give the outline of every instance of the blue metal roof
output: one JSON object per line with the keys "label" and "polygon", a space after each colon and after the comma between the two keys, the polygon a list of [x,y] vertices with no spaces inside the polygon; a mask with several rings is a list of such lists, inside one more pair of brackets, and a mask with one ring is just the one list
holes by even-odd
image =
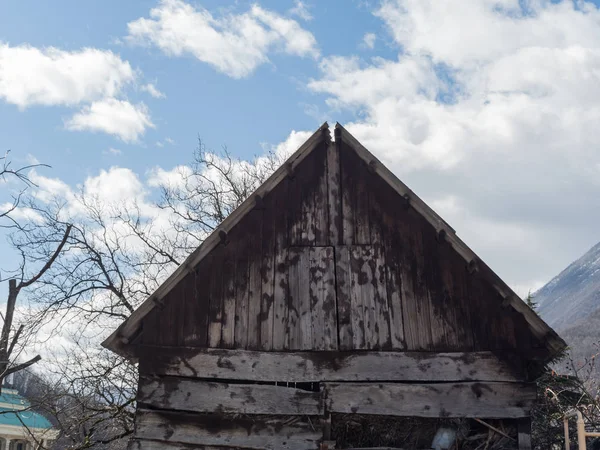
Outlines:
{"label": "blue metal roof", "polygon": [[[19,426],[25,426],[33,428],[52,428],[52,424],[42,415],[33,411],[22,409],[30,407],[30,403],[15,390],[3,388],[0,397],[0,424]],[[8,405],[14,405],[12,407]]]}

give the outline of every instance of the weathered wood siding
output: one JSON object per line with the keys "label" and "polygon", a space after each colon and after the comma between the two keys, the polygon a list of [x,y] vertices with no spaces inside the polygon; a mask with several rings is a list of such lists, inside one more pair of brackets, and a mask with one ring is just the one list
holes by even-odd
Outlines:
{"label": "weathered wood siding", "polygon": [[438,382],[461,381],[494,381],[517,382],[525,379],[525,374],[518,368],[490,352],[450,353],[416,352],[344,352],[330,351],[308,352],[284,352],[212,349],[208,348],[179,348],[175,351],[169,347],[150,346],[142,348],[139,369],[143,375],[200,378],[206,380],[230,380],[256,382],[293,382],[354,381],[405,381]]}
{"label": "weathered wood siding", "polygon": [[525,352],[538,346],[521,314],[503,304],[500,294],[476,271],[469,271],[466,263],[434,228],[343,142],[321,144],[224,237],[222,242],[144,320],[140,344],[262,350],[328,350],[491,351],[517,350]]}
{"label": "weathered wood siding", "polygon": [[131,449],[318,449],[321,442],[331,437],[330,413],[434,417],[527,418],[535,395],[535,387],[528,383],[527,355],[539,346],[521,314],[506,306],[497,290],[460,256],[438,231],[343,141],[321,143],[226,234],[221,234],[221,241],[143,320],[142,331],[132,344],[139,359],[140,376],[135,431]]}

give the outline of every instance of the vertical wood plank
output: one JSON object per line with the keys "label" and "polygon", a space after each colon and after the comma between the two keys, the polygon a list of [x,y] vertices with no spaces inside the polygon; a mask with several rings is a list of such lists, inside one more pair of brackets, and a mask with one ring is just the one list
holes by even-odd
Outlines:
{"label": "vertical wood plank", "polygon": [[371,311],[371,305],[370,290],[372,280],[369,271],[362,271],[365,265],[363,259],[364,255],[361,247],[352,246],[350,249],[350,283],[351,289],[350,294],[351,314],[351,318],[353,338],[353,349],[360,350],[371,348],[371,338],[370,334],[372,321],[374,320],[374,311]]}
{"label": "vertical wood plank", "polygon": [[282,350],[289,347],[288,323],[288,297],[289,293],[287,271],[288,264],[287,259],[287,248],[288,246],[291,220],[289,217],[290,209],[288,204],[290,179],[286,178],[280,182],[277,189],[271,192],[274,197],[273,201],[274,205],[274,239],[275,243],[274,276],[274,300],[273,333],[273,350]]}
{"label": "vertical wood plank", "polygon": [[235,343],[235,326],[236,304],[236,291],[235,258],[234,247],[226,250],[226,255],[223,264],[222,273],[223,271],[223,298],[224,296],[223,307],[222,334],[222,346],[226,348],[233,348]]}
{"label": "vertical wood plank", "polygon": [[353,178],[353,189],[355,189],[355,204],[353,210],[354,218],[355,244],[362,245],[366,245],[371,243],[370,228],[369,193],[369,189],[367,182],[370,174],[367,170],[366,165],[361,161],[355,161],[354,166],[358,169]]}
{"label": "vertical wood plank", "polygon": [[176,326],[172,302],[174,292],[170,290],[161,300],[159,308],[158,319],[157,338],[160,345],[169,346],[176,346],[176,336],[174,332],[175,326]]}
{"label": "vertical wood plank", "polygon": [[322,266],[325,270],[323,280],[322,302],[324,313],[325,327],[324,331],[325,341],[325,349],[335,350],[339,349],[338,338],[337,312],[336,297],[335,262],[335,253],[333,247],[328,247],[324,249],[324,253],[321,259]]}
{"label": "vertical wood plank", "polygon": [[491,325],[489,317],[485,307],[487,293],[485,290],[478,273],[472,273],[468,278],[467,289],[469,298],[471,303],[470,308],[475,319],[473,323],[474,339],[474,347],[477,349],[490,349],[495,347],[491,344],[490,331]]}
{"label": "vertical wood plank", "polygon": [[354,340],[352,322],[352,306],[351,293],[352,289],[350,259],[350,250],[348,246],[339,246],[335,248],[336,280],[337,311],[338,317],[338,336],[339,348],[342,350],[352,350]]}
{"label": "vertical wood plank", "polygon": [[[321,189],[320,182],[325,183],[324,176],[325,153],[322,153],[322,160],[319,162],[319,149],[315,149],[312,153],[305,158],[297,167],[289,183],[289,201],[286,206],[290,209],[290,246],[302,246],[315,245],[317,220],[316,213],[315,204],[317,193]],[[326,214],[326,210],[322,212]]]}
{"label": "vertical wood plank", "polygon": [[248,214],[247,219],[247,229],[246,231],[251,238],[248,244],[249,275],[248,298],[248,326],[247,324],[248,335],[247,348],[252,349],[259,349],[261,323],[260,325],[262,284],[261,269],[262,259],[261,255],[262,239],[262,221],[263,211],[259,209],[255,209]]}
{"label": "vertical wood plank", "polygon": [[[430,350],[432,341],[429,301],[423,280],[423,250],[420,230],[411,223],[409,215],[413,212],[409,210],[404,214],[406,222],[399,232],[405,241],[401,249],[402,272],[401,277],[401,292],[403,300],[403,312],[405,336],[408,350]],[[403,221],[398,223],[403,226]]]}
{"label": "vertical wood plank", "polygon": [[286,178],[279,184],[278,189],[271,192],[274,197],[273,201],[274,205],[274,242],[275,246],[274,267],[274,299],[273,334],[273,350],[282,350],[288,348],[289,344],[288,327],[288,313],[287,308],[289,291],[288,287],[287,268],[287,246],[288,246],[291,222],[289,204],[288,206],[290,180]]}
{"label": "vertical wood plank", "polygon": [[390,332],[390,314],[388,302],[387,287],[385,254],[382,246],[373,246],[373,260],[370,266],[373,271],[373,280],[375,295],[374,294],[375,312],[375,326],[374,330],[377,336],[377,344],[376,348],[383,350],[389,350],[392,348]]}
{"label": "vertical wood plank", "polygon": [[315,247],[310,249],[309,290],[311,312],[312,316],[311,322],[312,326],[312,350],[328,350],[337,349],[337,321],[335,311],[335,271],[333,249],[332,247]]}
{"label": "vertical wood plank", "polygon": [[211,263],[211,275],[209,299],[209,316],[208,347],[220,347],[221,339],[222,322],[223,300],[223,295],[222,288],[223,284],[222,273],[222,249],[220,248],[214,252]]}
{"label": "vertical wood plank", "polygon": [[[382,201],[385,201],[386,197],[380,186],[381,186],[381,181],[376,174],[369,174],[368,183],[369,229],[370,233],[370,244],[382,246],[386,244],[385,240],[386,236],[384,236],[385,210],[382,205]],[[398,203],[398,199],[389,199],[392,201],[387,203],[389,209],[389,205]]]}
{"label": "vertical wood plank", "polygon": [[246,251],[240,251],[236,258],[236,306],[235,325],[234,340],[236,348],[246,348],[248,344],[248,312],[249,306],[248,301],[249,285],[248,256]]}
{"label": "vertical wood plank", "polygon": [[261,253],[262,257],[261,266],[261,302],[260,325],[260,348],[263,350],[273,350],[273,344],[274,302],[274,280],[275,258],[275,216],[279,213],[275,208],[275,196],[271,193],[265,199],[265,208],[263,214],[262,237],[263,235]]}
{"label": "vertical wood plank", "polygon": [[329,222],[329,241],[330,245],[335,246],[341,244],[342,228],[340,175],[339,147],[337,143],[329,143],[327,150],[327,188],[328,200]]}
{"label": "vertical wood plank", "polygon": [[185,315],[183,318],[183,345],[196,346],[206,346],[207,332],[206,322],[208,309],[206,303],[201,302],[198,290],[199,267],[202,267],[202,264],[186,276],[186,298]]}
{"label": "vertical wood plank", "polygon": [[273,350],[281,350],[289,348],[288,302],[289,291],[287,271],[288,265],[287,259],[288,255],[287,250],[278,250],[275,256],[274,289],[274,306],[273,329]]}
{"label": "vertical wood plank", "polygon": [[450,316],[448,328],[452,328],[448,338],[449,349],[456,350],[473,351],[473,336],[471,316],[468,306],[464,298],[465,294],[464,290],[465,284],[464,280],[466,273],[466,264],[456,258],[456,254],[448,243],[442,242],[438,247],[438,255],[437,262],[439,266],[440,280],[444,296],[444,303]]}
{"label": "vertical wood plank", "polygon": [[288,270],[289,295],[288,312],[288,324],[290,331],[290,349],[295,350],[307,350],[312,348],[312,319],[309,290],[310,288],[309,277],[310,255],[311,247],[293,247],[288,250],[289,255],[288,259],[289,263]]}
{"label": "vertical wood plank", "polygon": [[175,330],[177,345],[184,345],[185,333],[184,323],[186,312],[186,303],[192,299],[188,299],[187,290],[187,285],[190,278],[186,275],[174,289],[176,292],[176,300],[172,305],[176,307],[175,320],[176,325]]}
{"label": "vertical wood plank", "polygon": [[198,315],[192,318],[196,323],[194,326],[198,326],[198,339],[194,345],[203,346],[208,346],[208,332],[209,314],[210,268],[212,261],[212,257],[208,257],[199,263],[196,269],[195,284],[195,295],[198,308]]}
{"label": "vertical wood plank", "polygon": [[390,336],[392,349],[397,350],[402,350],[406,349],[406,344],[404,330],[404,322],[402,310],[402,300],[401,269],[394,251],[386,254],[386,275],[387,291],[390,320]]}
{"label": "vertical wood plank", "polygon": [[312,336],[312,325],[311,302],[309,291],[310,287],[309,279],[310,267],[310,252],[311,248],[304,248],[301,253],[299,276],[300,274],[299,281],[300,286],[299,293],[300,295],[299,318],[301,334],[300,344],[300,348],[304,350],[311,350],[313,341]]}
{"label": "vertical wood plank", "polygon": [[345,245],[350,245],[354,244],[355,237],[354,220],[354,188],[350,165],[348,161],[352,150],[342,143],[340,143],[340,161],[341,191],[342,213],[342,243]]}
{"label": "vertical wood plank", "polygon": [[314,195],[314,238],[313,245],[318,246],[324,246],[328,244],[329,240],[328,234],[329,230],[329,225],[328,221],[329,217],[328,196],[327,148],[326,144],[323,144],[315,151],[314,173],[316,177],[316,183]]}
{"label": "vertical wood plank", "polygon": [[159,319],[160,309],[157,305],[143,318],[142,325],[142,340],[143,344],[151,345],[155,345],[159,344],[159,337],[160,323]]}

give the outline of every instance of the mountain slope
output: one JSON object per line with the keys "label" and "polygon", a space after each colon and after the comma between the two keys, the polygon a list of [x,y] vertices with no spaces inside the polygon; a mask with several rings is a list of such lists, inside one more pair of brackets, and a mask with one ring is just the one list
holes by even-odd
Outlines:
{"label": "mountain slope", "polygon": [[538,305],[538,311],[544,320],[558,332],[569,330],[569,334],[574,333],[577,327],[596,332],[586,325],[587,320],[600,315],[600,291],[600,242],[580,258],[570,265],[535,294],[535,300]]}

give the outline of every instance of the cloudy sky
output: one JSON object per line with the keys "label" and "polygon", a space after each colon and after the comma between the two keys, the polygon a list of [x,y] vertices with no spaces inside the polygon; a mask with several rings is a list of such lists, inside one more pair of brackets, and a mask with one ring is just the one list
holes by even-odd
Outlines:
{"label": "cloudy sky", "polygon": [[[225,144],[236,155],[248,159],[278,145],[294,148],[324,121],[339,121],[438,212],[479,255],[521,294],[542,285],[600,239],[600,11],[597,3],[588,1],[506,0],[261,1],[208,1],[158,0],[85,2],[70,0],[48,2],[7,0],[0,3],[0,149],[11,149],[16,164],[37,160],[53,166],[33,174],[46,192],[67,195],[80,184],[108,199],[152,196],[157,176],[190,161],[198,136],[215,149]],[[0,259],[2,269],[12,264],[5,251]]]}

